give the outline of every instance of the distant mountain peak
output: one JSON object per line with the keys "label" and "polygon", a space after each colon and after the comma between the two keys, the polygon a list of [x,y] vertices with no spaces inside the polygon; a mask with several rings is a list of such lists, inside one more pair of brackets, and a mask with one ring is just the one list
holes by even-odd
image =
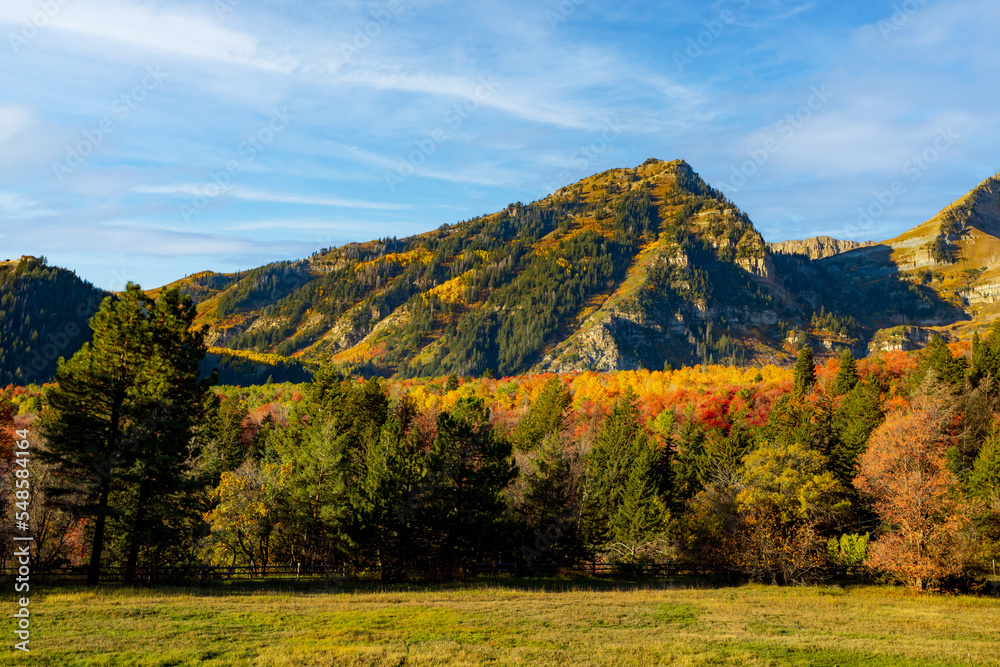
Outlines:
{"label": "distant mountain peak", "polygon": [[841,240],[826,236],[819,236],[800,240],[790,240],[767,244],[772,253],[777,253],[789,255],[801,255],[807,257],[811,260],[817,260],[822,259],[861,247],[876,245],[874,241],[859,242],[847,240]]}

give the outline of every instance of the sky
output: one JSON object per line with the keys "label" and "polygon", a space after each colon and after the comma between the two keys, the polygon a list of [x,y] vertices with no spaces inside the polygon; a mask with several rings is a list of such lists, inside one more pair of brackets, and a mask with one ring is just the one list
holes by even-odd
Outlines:
{"label": "sky", "polygon": [[595,172],[639,165],[648,158],[682,159],[747,213],[768,242],[820,235],[882,241],[922,222],[1000,169],[1000,4],[993,0],[745,0],[649,2],[589,0],[357,0],[1,0],[0,5],[0,259],[39,254],[105,289],[120,290],[130,280],[150,289],[201,270],[228,272],[295,258],[348,242],[414,234],[539,198]]}

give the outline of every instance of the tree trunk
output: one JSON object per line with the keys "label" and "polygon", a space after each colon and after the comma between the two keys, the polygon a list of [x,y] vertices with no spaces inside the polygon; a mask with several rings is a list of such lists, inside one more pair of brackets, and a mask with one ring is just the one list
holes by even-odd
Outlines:
{"label": "tree trunk", "polygon": [[135,518],[132,531],[124,576],[125,583],[131,584],[136,581],[137,574],[136,569],[141,538],[146,522],[146,507],[148,503],[150,490],[148,478],[141,482]]}
{"label": "tree trunk", "polygon": [[99,512],[95,528],[92,551],[88,568],[87,581],[88,585],[95,585],[99,582],[106,520],[110,487],[110,479],[102,478],[98,508]]}

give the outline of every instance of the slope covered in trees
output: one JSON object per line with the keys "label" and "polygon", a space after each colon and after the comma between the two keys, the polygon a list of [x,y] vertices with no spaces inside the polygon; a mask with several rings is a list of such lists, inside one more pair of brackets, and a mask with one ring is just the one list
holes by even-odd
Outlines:
{"label": "slope covered in trees", "polygon": [[0,385],[38,383],[46,382],[52,377],[59,357],[70,357],[90,338],[89,319],[97,310],[106,293],[81,280],[72,272],[47,265],[45,258],[26,257],[0,264]]}
{"label": "slope covered in trees", "polygon": [[[405,239],[386,239],[321,251],[306,261],[275,264],[255,269],[200,306],[201,320],[211,324],[213,345],[329,361],[364,375],[432,376],[453,373],[510,375],[534,368],[573,369],[660,368],[699,360],[783,357],[779,311],[800,318],[801,308],[789,299],[763,241],[746,216],[683,163],[651,160],[634,169],[616,169],[587,179],[532,204],[513,203],[503,211]],[[767,335],[755,338],[751,328],[769,327]]]}
{"label": "slope covered in trees", "polygon": [[[774,253],[739,207],[705,182],[683,161],[650,160],[634,169],[616,169],[592,176],[531,204],[514,203],[502,211],[404,239],[392,238],[322,250],[304,261],[277,263],[252,270],[200,304],[200,321],[210,323],[213,345],[335,363],[342,369],[368,376],[511,375],[530,371],[657,369],[695,363],[792,363],[802,345],[810,344],[821,358],[849,349],[860,356],[872,349],[916,349],[935,331],[953,337],[949,324],[975,323],[991,312],[994,246],[1000,247],[1000,208],[994,195],[1000,188],[992,178],[930,221],[893,241],[854,248],[816,261],[799,254]],[[934,242],[983,265],[975,267],[933,251]],[[914,254],[914,243],[926,236],[929,240]]]}

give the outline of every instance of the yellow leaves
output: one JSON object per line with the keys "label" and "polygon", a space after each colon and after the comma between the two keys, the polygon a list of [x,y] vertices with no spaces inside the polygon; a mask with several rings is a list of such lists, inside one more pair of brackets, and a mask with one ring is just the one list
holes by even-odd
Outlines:
{"label": "yellow leaves", "polygon": [[239,350],[217,347],[209,347],[207,351],[211,354],[224,357],[235,357],[247,360],[257,364],[276,365],[295,362],[289,357],[271,353],[261,353],[249,350]]}
{"label": "yellow leaves", "polygon": [[433,254],[423,247],[403,253],[390,253],[378,259],[366,262],[360,262],[354,265],[355,273],[359,273],[369,267],[382,263],[393,263],[405,267],[413,263],[429,264],[433,258]]}
{"label": "yellow leaves", "polygon": [[424,295],[425,300],[432,296],[436,296],[446,303],[467,303],[466,297],[468,287],[471,278],[474,274],[476,270],[470,270],[427,291]]}
{"label": "yellow leaves", "polygon": [[822,455],[800,444],[783,445],[765,444],[744,457],[744,472],[745,488],[738,493],[736,500],[741,511],[750,511],[760,507],[770,507],[783,521],[806,520],[819,509],[834,507],[836,498],[842,487],[831,472],[825,471],[826,461]]}

